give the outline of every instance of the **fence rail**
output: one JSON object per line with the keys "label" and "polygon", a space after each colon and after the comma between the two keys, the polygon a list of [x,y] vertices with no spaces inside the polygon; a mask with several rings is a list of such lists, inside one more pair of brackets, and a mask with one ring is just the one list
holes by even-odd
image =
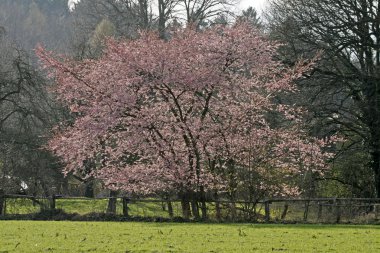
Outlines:
{"label": "fence rail", "polygon": [[[380,223],[380,198],[305,198],[303,199],[266,199],[253,202],[243,201],[214,200],[206,201],[207,213],[207,219],[213,221],[281,222],[333,223]],[[97,214],[108,214],[128,218],[132,217],[174,219],[183,217],[181,201],[177,199],[133,199],[125,197],[90,198],[54,195],[49,197],[22,195],[0,194],[0,218],[30,217],[45,211],[58,210],[75,218]]]}

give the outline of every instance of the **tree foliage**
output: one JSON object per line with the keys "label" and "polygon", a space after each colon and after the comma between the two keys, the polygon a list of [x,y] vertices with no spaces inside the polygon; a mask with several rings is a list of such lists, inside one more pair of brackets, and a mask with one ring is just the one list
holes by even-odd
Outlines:
{"label": "tree foliage", "polygon": [[[168,43],[151,33],[143,33],[138,40],[122,41],[109,40],[105,54],[97,60],[73,61],[69,59],[59,59],[39,47],[38,54],[57,82],[56,92],[58,97],[68,105],[77,118],[74,124],[59,129],[50,143],[50,148],[63,159],[66,165],[65,172],[81,172],[85,169],[84,162],[92,159],[97,164],[91,175],[102,179],[110,187],[138,193],[175,192],[185,199],[196,196],[203,200],[206,192],[212,190],[230,193],[231,198],[242,181],[238,181],[238,171],[245,171],[250,175],[245,180],[276,176],[276,180],[254,181],[257,187],[276,195],[298,193],[296,185],[291,185],[291,180],[280,180],[310,171],[321,174],[327,168],[326,161],[332,155],[322,150],[329,142],[309,137],[302,131],[301,108],[285,104],[279,105],[273,103],[274,96],[281,92],[294,92],[293,80],[300,77],[303,72],[309,70],[310,64],[302,62],[291,68],[287,68],[274,59],[277,46],[244,23],[230,28],[215,27],[202,32],[187,29],[176,33]],[[274,127],[268,120],[268,113],[277,113],[282,123]]]}

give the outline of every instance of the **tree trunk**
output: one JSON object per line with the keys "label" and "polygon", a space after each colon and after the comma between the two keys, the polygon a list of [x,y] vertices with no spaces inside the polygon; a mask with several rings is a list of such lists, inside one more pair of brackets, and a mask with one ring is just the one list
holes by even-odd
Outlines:
{"label": "tree trunk", "polygon": [[172,218],[174,217],[173,209],[172,202],[168,200],[167,202],[168,210],[169,217]]}
{"label": "tree trunk", "polygon": [[374,147],[373,148],[373,152],[371,153],[372,157],[372,169],[374,172],[375,180],[376,198],[380,198],[380,150],[377,145]]}
{"label": "tree trunk", "polygon": [[287,202],[285,202],[284,209],[281,215],[281,220],[285,220],[288,210],[289,206]]}
{"label": "tree trunk", "polygon": [[56,208],[56,197],[54,193],[49,199],[50,204],[50,208],[51,210],[55,210]]}
{"label": "tree trunk", "polygon": [[192,213],[195,219],[199,219],[200,218],[199,209],[198,202],[194,199],[192,199],[190,203],[191,203],[191,207]]}
{"label": "tree trunk", "polygon": [[269,222],[270,220],[270,202],[268,201],[266,201],[264,202],[265,206],[265,222]]}
{"label": "tree trunk", "polygon": [[214,195],[215,205],[216,219],[219,221],[221,221],[222,217],[221,213],[221,209],[219,199],[218,192],[219,191],[215,190]]}
{"label": "tree trunk", "polygon": [[189,219],[190,217],[190,209],[189,198],[189,194],[186,192],[182,194],[181,199],[181,203],[183,218],[185,219]]}
{"label": "tree trunk", "polygon": [[129,212],[127,211],[129,211],[128,202],[129,204],[129,199],[125,197],[123,197],[123,215],[124,217],[128,217],[129,216]]}
{"label": "tree trunk", "polygon": [[63,180],[62,185],[62,189],[61,194],[66,196],[70,196],[69,188],[69,184],[68,177],[64,177]]}
{"label": "tree trunk", "polygon": [[167,205],[167,210],[170,218],[173,218],[174,217],[173,206],[171,201],[170,200],[170,195],[166,193],[166,194],[163,195],[163,199],[166,200],[162,202],[163,210],[164,211],[166,211],[165,204]]}
{"label": "tree trunk", "polygon": [[4,215],[5,213],[4,207],[5,205],[4,206],[5,200],[5,195],[3,190],[1,188],[0,191],[0,216]]}
{"label": "tree trunk", "polygon": [[44,195],[47,199],[50,195],[50,192],[47,186],[42,178],[39,178],[39,181],[41,186],[44,193]]}
{"label": "tree trunk", "polygon": [[149,26],[148,7],[148,3],[147,0],[139,0],[139,14],[141,21],[140,26],[142,27],[140,28],[147,29]]}
{"label": "tree trunk", "polygon": [[116,214],[117,195],[117,191],[115,191],[111,190],[110,193],[110,197],[108,202],[107,213],[112,214]]}
{"label": "tree trunk", "polygon": [[159,35],[161,39],[166,39],[166,33],[165,35],[166,25],[166,19],[165,14],[166,10],[165,1],[163,0],[158,0],[159,14],[158,23],[158,27]]}
{"label": "tree trunk", "polygon": [[94,182],[91,178],[91,180],[86,182],[85,185],[85,194],[84,192],[85,197],[90,198],[94,198],[95,194],[94,193]]}
{"label": "tree trunk", "polygon": [[200,188],[200,197],[201,207],[202,215],[202,219],[205,220],[208,218],[207,215],[207,211],[206,198],[204,188],[202,185]]}
{"label": "tree trunk", "polygon": [[193,215],[195,219],[199,219],[200,218],[198,202],[198,194],[193,192],[191,194],[191,207]]}

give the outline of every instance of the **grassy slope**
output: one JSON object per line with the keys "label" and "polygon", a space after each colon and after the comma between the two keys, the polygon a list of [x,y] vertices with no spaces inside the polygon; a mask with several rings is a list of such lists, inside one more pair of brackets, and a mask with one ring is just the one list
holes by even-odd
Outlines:
{"label": "grassy slope", "polygon": [[380,252],[380,226],[333,226],[311,225],[259,225],[237,224],[193,224],[163,223],[122,223],[102,222],[96,223],[92,222],[47,222],[25,221],[0,221],[0,252],[346,252]]}

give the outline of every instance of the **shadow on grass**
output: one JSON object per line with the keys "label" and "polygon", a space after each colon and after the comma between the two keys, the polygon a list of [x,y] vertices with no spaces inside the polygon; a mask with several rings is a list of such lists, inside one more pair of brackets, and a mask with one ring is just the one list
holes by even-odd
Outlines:
{"label": "shadow on grass", "polygon": [[187,220],[180,217],[174,217],[174,219],[158,217],[149,217],[133,216],[125,217],[121,215],[102,213],[89,213],[84,215],[76,213],[67,213],[60,209],[53,210],[46,210],[33,214],[28,214],[8,215],[0,217],[0,220],[28,220],[51,221],[96,221],[103,222],[101,221],[112,222],[139,222],[156,223],[159,228],[165,227],[182,226],[186,223],[190,226],[197,225],[208,225],[217,224],[223,226],[242,228],[242,227],[258,229],[301,229],[310,230],[308,229],[317,230],[330,230],[346,228],[363,229],[373,229],[380,230],[380,224],[370,224],[366,225],[360,224],[295,224],[273,223],[269,224],[265,223],[248,223],[243,221],[239,222],[218,222],[210,220],[205,221],[203,220]]}

